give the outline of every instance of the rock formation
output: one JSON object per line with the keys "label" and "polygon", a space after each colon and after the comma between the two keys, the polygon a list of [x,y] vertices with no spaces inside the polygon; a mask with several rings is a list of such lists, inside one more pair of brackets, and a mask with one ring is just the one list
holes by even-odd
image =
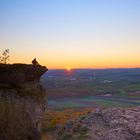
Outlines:
{"label": "rock formation", "polygon": [[89,134],[90,138],[87,140],[140,140],[140,107],[135,107],[137,108],[115,108],[101,109],[97,109],[92,113],[90,115],[89,119],[92,120],[92,125],[91,130]]}
{"label": "rock formation", "polygon": [[[69,122],[63,125],[65,126],[59,126],[56,132],[55,131],[57,140],[58,139],[75,140],[122,140],[140,140],[140,107],[128,108],[114,107],[111,107],[107,108],[97,108],[90,112],[86,115],[81,117],[78,119],[74,121],[67,121]],[[54,134],[51,136],[55,136]]]}
{"label": "rock formation", "polygon": [[39,135],[40,127],[40,121],[44,112],[46,111],[47,103],[46,95],[45,91],[39,83],[40,77],[47,71],[47,67],[29,65],[23,64],[18,64],[8,65],[0,64],[0,139],[5,140],[39,140],[40,138],[40,133]]}

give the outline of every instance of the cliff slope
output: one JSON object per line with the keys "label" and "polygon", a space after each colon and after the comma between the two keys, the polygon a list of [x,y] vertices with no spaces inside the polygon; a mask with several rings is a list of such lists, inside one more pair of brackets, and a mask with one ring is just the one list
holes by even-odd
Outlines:
{"label": "cliff slope", "polygon": [[0,118],[0,139],[5,140],[36,140],[40,139],[40,133],[39,135],[40,127],[40,121],[43,115],[43,114],[46,110],[47,104],[47,100],[45,91],[42,87],[39,82],[41,75],[45,73],[47,71],[47,67],[29,65],[23,64],[18,64],[8,65],[0,64],[0,111],[1,109]]}

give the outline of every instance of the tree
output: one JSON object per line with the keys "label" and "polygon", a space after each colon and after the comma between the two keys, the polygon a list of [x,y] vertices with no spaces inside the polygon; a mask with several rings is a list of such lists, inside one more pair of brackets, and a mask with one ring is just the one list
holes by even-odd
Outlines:
{"label": "tree", "polygon": [[2,56],[0,56],[0,63],[7,64],[7,61],[9,61],[9,56],[10,58],[9,53],[9,49],[7,49],[3,51]]}

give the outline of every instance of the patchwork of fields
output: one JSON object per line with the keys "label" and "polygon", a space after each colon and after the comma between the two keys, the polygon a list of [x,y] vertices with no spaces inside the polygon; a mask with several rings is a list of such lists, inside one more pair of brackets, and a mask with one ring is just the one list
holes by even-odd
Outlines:
{"label": "patchwork of fields", "polygon": [[70,72],[63,70],[51,70],[42,77],[41,82],[46,89],[47,90],[49,101],[48,99],[49,107],[52,108],[58,109],[77,108],[94,107],[101,106],[105,107],[112,106],[120,106],[127,107],[136,106],[140,105],[140,69],[107,69],[103,70],[73,70]]}

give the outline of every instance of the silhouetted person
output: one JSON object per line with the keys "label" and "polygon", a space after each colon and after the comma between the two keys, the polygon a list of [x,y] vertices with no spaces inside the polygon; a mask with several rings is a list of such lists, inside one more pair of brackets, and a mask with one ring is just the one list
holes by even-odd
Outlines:
{"label": "silhouetted person", "polygon": [[36,59],[35,57],[32,62],[33,65],[35,66],[39,66],[39,64]]}

